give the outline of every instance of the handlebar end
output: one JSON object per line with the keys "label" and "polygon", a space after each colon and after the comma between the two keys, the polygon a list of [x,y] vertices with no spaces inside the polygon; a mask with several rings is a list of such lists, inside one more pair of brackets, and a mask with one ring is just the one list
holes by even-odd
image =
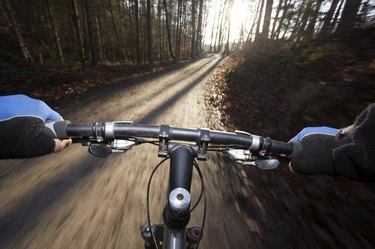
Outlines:
{"label": "handlebar end", "polygon": [[66,128],[71,122],[69,121],[58,121],[56,122],[47,122],[45,125],[44,132],[49,135],[55,138],[62,139],[67,139],[71,138],[67,135]]}

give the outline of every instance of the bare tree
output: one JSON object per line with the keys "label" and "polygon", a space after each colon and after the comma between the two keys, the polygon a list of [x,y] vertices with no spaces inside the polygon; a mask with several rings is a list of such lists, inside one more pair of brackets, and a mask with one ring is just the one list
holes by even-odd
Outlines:
{"label": "bare tree", "polygon": [[333,16],[337,8],[337,6],[340,0],[332,0],[332,2],[329,10],[325,16],[323,22],[323,24],[318,37],[321,40],[323,40],[327,38],[331,29],[331,25]]}
{"label": "bare tree", "polygon": [[116,40],[118,44],[118,47],[124,60],[126,61],[126,57],[124,49],[124,46],[122,45],[122,41],[120,37],[119,31],[116,24],[116,18],[114,14],[111,2],[111,0],[108,0],[108,5],[112,22],[113,28],[115,34]]}
{"label": "bare tree", "polygon": [[59,33],[56,21],[53,13],[50,4],[49,0],[44,0],[46,5],[48,16],[49,21],[52,31],[54,39],[56,49],[58,58],[60,63],[64,63],[64,61],[62,49],[60,41]]}
{"label": "bare tree", "polygon": [[177,5],[176,25],[175,34],[175,51],[177,60],[181,59],[180,58],[181,37],[181,31],[182,13],[182,0],[178,0]]}
{"label": "bare tree", "polygon": [[261,0],[260,6],[260,10],[258,14],[259,14],[256,27],[256,32],[255,39],[259,38],[260,32],[260,28],[263,14],[264,2],[266,0]]}
{"label": "bare tree", "polygon": [[291,23],[293,14],[292,11],[288,11],[291,10],[293,10],[294,6],[296,3],[296,1],[295,0],[292,4],[291,1],[292,0],[288,0],[290,1],[288,2],[282,17],[282,21],[281,21],[277,32],[276,37],[279,37],[281,29],[283,25],[285,17],[286,19],[287,17],[287,21],[284,28],[284,32],[282,36],[282,39],[285,39],[287,32],[289,28],[290,24]]}
{"label": "bare tree", "polygon": [[103,32],[102,23],[102,19],[101,15],[100,6],[101,1],[100,0],[96,0],[95,4],[96,6],[96,17],[95,21],[96,31],[98,37],[99,57],[100,62],[102,62],[106,60],[106,55],[104,46]]}
{"label": "bare tree", "polygon": [[165,15],[166,25],[168,41],[169,48],[170,54],[174,62],[175,60],[176,62],[176,57],[174,55],[172,47],[172,44],[170,30],[170,26],[168,12],[168,8],[166,0],[163,0],[164,6]]}
{"label": "bare tree", "polygon": [[202,31],[203,33],[202,29],[203,15],[203,0],[200,0],[199,3],[199,9],[198,24],[196,40],[197,39],[196,45],[197,53],[200,54],[201,52],[201,51]]}
{"label": "bare tree", "polygon": [[152,7],[151,4],[151,0],[147,0],[147,35],[148,53],[148,59],[149,63],[153,63],[153,56],[152,58],[153,53],[153,49],[152,34],[152,28],[151,11]]}
{"label": "bare tree", "polygon": [[247,42],[251,41],[252,36],[253,34],[253,30],[254,28],[258,23],[259,18],[261,18],[260,8],[261,8],[262,1],[260,0],[259,0],[256,8],[255,16],[253,20],[253,22],[248,34],[246,41]]}
{"label": "bare tree", "polygon": [[18,44],[21,50],[22,54],[25,59],[29,61],[33,61],[33,59],[30,53],[29,52],[28,47],[21,33],[21,30],[19,25],[16,20],[13,10],[8,0],[5,0],[1,2],[7,19],[8,19],[9,26],[11,27],[15,34],[17,39]]}
{"label": "bare tree", "polygon": [[299,6],[298,10],[297,11],[297,15],[295,15],[295,22],[293,30],[292,30],[290,38],[293,39],[297,36],[299,30],[301,25],[302,25],[303,20],[302,16],[303,16],[305,12],[304,11],[306,4],[307,0],[303,0]]}
{"label": "bare tree", "polygon": [[308,22],[309,17],[311,12],[313,1],[314,0],[307,0],[305,7],[300,10],[303,12],[300,24],[294,35],[296,36],[298,41],[300,41],[305,33],[306,26]]}
{"label": "bare tree", "polygon": [[230,33],[231,23],[231,19],[230,17],[233,5],[233,0],[228,0],[228,6],[225,11],[226,13],[225,12],[226,19],[225,17],[226,22],[226,26],[225,24],[227,31],[226,38],[226,43],[224,53],[224,55],[229,55],[230,51]]}
{"label": "bare tree", "polygon": [[77,46],[78,53],[79,59],[82,65],[86,64],[85,63],[84,49],[82,37],[81,32],[80,20],[78,11],[77,4],[76,0],[71,0],[71,10],[74,27],[76,32]]}
{"label": "bare tree", "polygon": [[[279,18],[279,14],[281,10],[283,7],[283,5],[286,5],[287,0],[279,0],[279,2],[275,16],[272,26],[271,35],[271,39],[274,39],[275,35],[276,24],[277,24]],[[283,21],[281,19],[281,17],[279,21]]]}
{"label": "bare tree", "polygon": [[264,17],[263,26],[261,36],[264,39],[268,39],[269,35],[269,28],[271,20],[272,10],[273,0],[267,0],[265,12]]}
{"label": "bare tree", "polygon": [[340,16],[343,5],[343,4],[345,1],[346,0],[341,0],[341,1],[338,8],[337,9],[334,15],[334,17],[332,21],[330,29],[330,33],[332,33],[336,27],[339,19],[339,15]]}
{"label": "bare tree", "polygon": [[136,54],[136,58],[137,64],[140,64],[141,62],[140,45],[140,40],[139,23],[139,11],[138,0],[134,0],[134,10],[135,28],[135,42]]}
{"label": "bare tree", "polygon": [[192,17],[191,21],[192,25],[191,29],[192,29],[191,33],[192,38],[191,43],[191,57],[195,57],[196,53],[196,14],[196,0],[192,0],[192,5],[191,13]]}
{"label": "bare tree", "polygon": [[304,36],[304,40],[312,40],[314,36],[315,28],[316,23],[323,0],[317,0],[315,8],[311,10],[310,19],[306,30]]}
{"label": "bare tree", "polygon": [[88,0],[84,0],[85,9],[86,17],[86,22],[88,37],[88,45],[90,50],[91,60],[91,65],[95,67],[98,63],[98,47],[96,34],[95,29],[95,27],[92,14],[93,14],[93,6],[94,8],[92,1]]}
{"label": "bare tree", "polygon": [[350,36],[353,32],[356,26],[357,20],[357,15],[360,7],[361,1],[362,0],[347,0],[344,7],[340,21],[337,26],[336,35],[341,37]]}

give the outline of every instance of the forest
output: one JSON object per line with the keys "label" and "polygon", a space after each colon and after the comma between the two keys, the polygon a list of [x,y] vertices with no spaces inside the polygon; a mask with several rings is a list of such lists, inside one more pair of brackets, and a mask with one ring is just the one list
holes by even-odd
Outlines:
{"label": "forest", "polygon": [[[67,1],[47,0],[19,0],[15,1],[1,0],[0,33],[1,42],[0,51],[2,63],[14,64],[22,60],[43,65],[92,65],[113,63],[140,64],[158,62],[186,60],[208,51],[217,52],[225,52],[259,40],[287,40],[295,42],[324,41],[334,38],[352,37],[354,30],[374,27],[374,1],[354,0],[350,1],[340,0],[261,0],[257,1],[227,0],[204,1],[200,0],[129,0],[125,1],[117,0],[71,0]],[[236,14],[231,12],[236,1],[241,3],[243,13],[240,28],[231,32],[231,21]],[[229,36],[234,33],[236,40]]]}
{"label": "forest", "polygon": [[55,0],[11,1],[7,0],[1,2],[1,9],[3,14],[1,18],[1,38],[3,42],[1,50],[1,56],[6,58],[18,56],[27,61],[42,64],[58,64],[73,65],[79,63],[83,65],[87,64],[94,66],[106,63],[115,63],[140,64],[184,59],[195,56],[201,53],[204,15],[207,15],[206,4],[203,0],[185,1],[150,0],[138,1],[104,0],[106,1],[86,0],[53,1]]}
{"label": "forest", "polygon": [[[91,122],[109,120],[132,120],[136,123],[167,123],[174,126],[199,127],[230,131],[240,130],[282,141],[288,141],[306,126],[348,127],[366,106],[375,102],[375,0],[64,0],[0,0],[0,95],[22,93],[43,100],[66,119],[75,122]],[[99,160],[85,153],[77,143],[61,153],[25,160],[0,160],[0,195],[5,200],[0,203],[0,248],[140,248],[139,222],[144,216],[139,193],[152,169],[151,164],[159,158],[136,148],[119,159],[121,155]],[[300,175],[291,173],[287,164],[281,164],[277,169],[264,171],[254,167],[228,167],[228,160],[213,154],[204,164],[210,207],[202,248],[245,248],[247,243],[252,248],[374,248],[375,210],[375,191],[373,183],[358,183],[342,177]],[[156,206],[160,206],[161,195],[155,194]],[[158,175],[165,184],[165,175]],[[156,190],[162,185],[155,181]]]}
{"label": "forest", "polygon": [[[361,58],[368,61],[365,71],[372,75],[373,71],[374,45],[375,2],[371,0],[258,0],[251,1],[239,0],[84,0],[59,1],[55,0],[2,0],[0,6],[1,10],[0,21],[0,94],[6,94],[22,92],[51,101],[80,93],[143,75],[147,75],[202,56],[207,53],[216,53],[226,55],[242,55],[230,63],[229,71],[238,76],[251,64],[254,71],[253,76],[260,74],[277,74],[274,78],[282,78],[282,68],[289,64],[298,65],[314,62],[327,66],[314,74],[319,75],[330,70],[334,71],[334,63]],[[274,65],[267,62],[276,56],[280,61],[287,62]],[[305,68],[296,71],[308,73]]]}

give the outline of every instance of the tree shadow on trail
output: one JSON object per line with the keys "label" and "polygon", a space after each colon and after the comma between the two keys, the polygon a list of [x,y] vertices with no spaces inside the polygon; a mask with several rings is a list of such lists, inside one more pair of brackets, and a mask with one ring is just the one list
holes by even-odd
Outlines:
{"label": "tree shadow on trail", "polygon": [[[63,199],[84,180],[88,178],[93,173],[106,162],[88,155],[76,163],[71,165],[42,189],[33,193],[21,201],[17,207],[0,216],[0,248],[5,248],[10,247],[26,234],[32,230],[36,223],[38,223],[44,213],[51,210],[55,204]],[[164,112],[186,94],[196,86],[216,68],[223,58],[220,58],[201,75],[173,96],[151,110],[137,121],[139,123],[149,123]]]}
{"label": "tree shadow on trail", "polygon": [[222,57],[218,60],[212,65],[201,75],[189,84],[187,85],[180,91],[170,98],[166,100],[161,104],[155,107],[151,110],[144,116],[136,121],[136,123],[141,123],[145,124],[150,123],[163,113],[166,111],[182,97],[190,92],[196,86],[200,83],[202,82],[202,80],[210,74],[224,58],[225,57]]}

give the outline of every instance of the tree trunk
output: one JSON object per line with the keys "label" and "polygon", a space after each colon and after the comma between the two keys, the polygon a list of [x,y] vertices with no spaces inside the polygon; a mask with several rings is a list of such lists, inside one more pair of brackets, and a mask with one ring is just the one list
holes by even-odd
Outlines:
{"label": "tree trunk", "polygon": [[230,53],[230,37],[231,19],[231,13],[233,5],[233,0],[229,0],[228,5],[228,7],[226,9],[226,15],[227,30],[226,43],[224,53],[224,55],[229,55]]}
{"label": "tree trunk", "polygon": [[219,11],[218,12],[218,16],[217,25],[215,27],[216,29],[215,38],[213,51],[216,53],[217,51],[218,39],[220,30],[219,30],[221,25],[222,19],[222,15],[223,15],[221,11],[223,3],[224,0],[221,0],[220,3]]}
{"label": "tree trunk", "polygon": [[258,37],[259,39],[260,31],[260,27],[263,14],[264,2],[264,0],[261,0],[261,4],[260,8],[259,17],[256,30],[255,40],[257,40]]}
{"label": "tree trunk", "polygon": [[76,34],[77,43],[77,47],[79,59],[82,65],[86,64],[85,63],[84,48],[83,44],[82,35],[80,24],[80,20],[78,11],[77,4],[76,0],[71,0],[71,10],[73,22],[75,28]]}
{"label": "tree trunk", "polygon": [[374,6],[370,4],[371,3],[369,2],[373,0],[367,0],[363,2],[362,5],[360,13],[358,15],[358,22],[357,27],[360,28],[365,28],[367,21],[368,20],[366,20],[369,14],[370,13],[371,13]]}
{"label": "tree trunk", "polygon": [[315,31],[315,27],[316,21],[318,17],[320,8],[321,8],[321,3],[322,5],[323,0],[317,0],[316,3],[315,9],[313,11],[311,15],[309,23],[307,27],[307,29],[304,36],[304,40],[308,40],[310,41],[313,39]]}
{"label": "tree trunk", "polygon": [[224,0],[224,3],[222,7],[221,13],[221,17],[220,24],[218,32],[217,47],[215,41],[215,45],[216,49],[215,52],[217,52],[221,51],[223,42],[222,39],[223,30],[225,15],[225,11],[227,4],[227,0]]}
{"label": "tree trunk", "polygon": [[303,16],[305,12],[304,13],[306,2],[308,0],[303,0],[303,1],[300,6],[297,13],[296,20],[297,20],[295,24],[291,34],[291,38],[294,39],[297,35],[303,20],[302,20],[301,16]]}
{"label": "tree trunk", "polygon": [[59,33],[54,15],[53,16],[52,8],[51,8],[49,0],[45,0],[45,4],[46,4],[49,22],[52,29],[55,45],[59,62],[63,64],[64,62],[63,54],[61,45],[60,40]]}
{"label": "tree trunk", "polygon": [[[291,22],[292,16],[288,16],[289,9],[291,5],[291,1],[293,0],[285,0],[283,6],[283,12],[280,19],[279,24],[275,32],[274,36],[277,40],[278,39],[282,28],[284,23],[285,18],[286,18],[288,15],[287,26],[286,24],[287,28]],[[291,8],[292,10],[294,6],[295,2],[292,5],[293,7]],[[284,34],[285,34],[287,30],[286,28]]]}
{"label": "tree trunk", "polygon": [[300,41],[303,37],[305,33],[306,24],[307,24],[311,11],[313,0],[307,0],[306,7],[304,10],[302,17],[301,24],[298,29],[296,34],[297,40],[298,41]]}
{"label": "tree trunk", "polygon": [[147,0],[147,38],[148,44],[148,59],[149,63],[153,64],[153,60],[152,56],[153,54],[152,37],[152,28],[151,11],[151,0]]}
{"label": "tree trunk", "polygon": [[99,54],[99,58],[100,62],[102,62],[106,60],[106,57],[104,45],[103,33],[101,17],[100,12],[100,8],[99,4],[102,2],[100,0],[96,0],[96,31],[98,38]]}
{"label": "tree trunk", "polygon": [[246,39],[246,43],[247,42],[251,41],[253,32],[253,30],[255,26],[258,22],[258,20],[260,17],[261,16],[260,11],[261,6],[260,6],[262,1],[259,0],[256,8],[256,13],[251,27],[247,37]]}
{"label": "tree trunk", "polygon": [[330,27],[329,33],[333,33],[333,31],[336,26],[337,25],[339,16],[340,16],[343,4],[346,1],[342,0],[341,0],[339,6],[336,11]]}
{"label": "tree trunk", "polygon": [[332,2],[329,10],[324,18],[323,24],[319,34],[318,37],[319,40],[325,40],[329,35],[330,28],[333,16],[338,4],[340,0],[333,0]]}
{"label": "tree trunk", "polygon": [[[283,5],[284,0],[279,0],[279,2],[275,16],[274,21],[272,26],[271,35],[271,39],[274,39],[275,35],[275,33],[276,25],[278,21],[278,17]],[[280,20],[281,22],[281,17]]]}
{"label": "tree trunk", "polygon": [[353,32],[355,28],[357,21],[357,15],[361,4],[361,0],[347,0],[344,7],[336,32],[336,35],[340,37],[349,37]]}
{"label": "tree trunk", "polygon": [[182,9],[182,0],[178,0],[177,5],[177,12],[176,21],[175,38],[176,42],[175,43],[175,51],[177,60],[181,59],[180,58],[180,48],[181,44],[180,43],[181,27]]}
{"label": "tree trunk", "polygon": [[124,48],[121,41],[117,27],[116,22],[116,21],[112,7],[111,2],[111,0],[108,0],[108,4],[109,10],[111,17],[113,27],[116,39],[118,45],[118,49],[119,49],[122,56],[124,60],[125,62],[126,60],[126,56],[124,50]]}
{"label": "tree trunk", "polygon": [[132,55],[131,58],[132,62],[134,63],[135,60],[134,59],[136,53],[134,44],[133,27],[132,9],[130,2],[129,0],[129,5],[127,5],[127,1],[124,1],[125,8],[129,11],[127,11],[129,23],[128,28],[129,41],[130,46],[129,50],[131,51],[130,54]]}
{"label": "tree trunk", "polygon": [[86,15],[86,19],[88,35],[88,43],[90,51],[91,59],[91,65],[95,67],[98,63],[98,50],[97,39],[95,31],[95,26],[93,20],[92,14],[93,10],[92,2],[89,0],[84,0],[85,9]]}
{"label": "tree trunk", "polygon": [[37,50],[38,55],[40,64],[43,65],[44,63],[43,55],[44,53],[51,57],[52,57],[46,48],[43,40],[45,32],[42,26],[43,23],[40,22],[40,16],[41,18],[40,11],[40,6],[35,6],[38,5],[38,4],[31,1],[30,4],[31,5],[32,17],[33,28],[34,28],[36,33],[37,39],[39,42]]}
{"label": "tree trunk", "polygon": [[196,45],[197,53],[200,54],[201,52],[202,33],[202,29],[203,15],[203,0],[200,0],[199,3],[199,9],[198,24],[197,35],[196,39],[197,39]]}
{"label": "tree trunk", "polygon": [[[286,34],[289,28],[290,22],[291,24],[292,15],[288,14],[288,12],[290,4],[291,5],[290,9],[294,10],[294,6],[296,3],[296,1],[293,2],[293,4],[291,4],[291,0],[290,0],[287,5],[288,7],[286,7],[285,14],[283,16],[283,21],[287,15],[288,15],[287,25],[286,23],[284,31],[282,38],[283,39],[285,39]],[[276,35],[276,37],[279,37],[279,35],[281,31],[281,29],[283,22],[281,22],[278,31]]]}
{"label": "tree trunk", "polygon": [[157,28],[158,46],[158,52],[159,62],[162,62],[162,29],[161,12],[162,8],[161,7],[161,0],[158,0],[157,7],[157,18],[158,24]]}
{"label": "tree trunk", "polygon": [[267,0],[265,12],[263,25],[262,32],[262,36],[260,36],[264,39],[268,39],[269,35],[269,28],[271,20],[272,10],[273,0]]}
{"label": "tree trunk", "polygon": [[121,51],[124,58],[124,61],[127,62],[127,58],[126,54],[127,49],[126,42],[126,34],[124,24],[125,26],[124,16],[125,18],[125,5],[124,7],[125,1],[121,0],[119,0],[117,1],[118,9],[118,17],[120,25],[119,26],[119,35],[121,42]]}
{"label": "tree trunk", "polygon": [[136,32],[135,33],[135,40],[136,54],[136,58],[137,64],[141,64],[140,46],[140,40],[139,23],[139,11],[138,0],[135,0],[134,3],[135,3],[134,8],[135,27]]}
{"label": "tree trunk", "polygon": [[141,4],[140,12],[139,17],[140,15],[140,40],[141,40],[140,44],[142,45],[140,50],[141,52],[142,57],[141,60],[143,64],[144,64],[146,60],[147,46],[147,15],[146,4],[146,0],[140,0]]}
{"label": "tree trunk", "polygon": [[186,42],[187,38],[188,23],[187,18],[188,20],[187,6],[187,2],[185,1],[183,1],[183,9],[182,13],[184,13],[183,22],[183,31],[184,29],[183,36],[183,42],[182,40],[183,51],[182,58],[187,59],[188,57],[188,47],[189,47]]}
{"label": "tree trunk", "polygon": [[29,52],[28,47],[22,35],[21,36],[21,31],[20,27],[15,18],[13,10],[8,0],[4,0],[3,2],[2,0],[3,7],[5,11],[4,12],[8,21],[9,25],[13,30],[16,36],[18,44],[21,50],[21,52],[24,58],[29,61],[33,62],[33,59]]}
{"label": "tree trunk", "polygon": [[166,0],[163,1],[164,5],[165,15],[166,22],[167,34],[168,38],[168,42],[170,54],[174,62],[175,60],[176,62],[176,57],[174,55],[172,47],[171,39],[170,28],[168,12],[168,8]]}
{"label": "tree trunk", "polygon": [[192,9],[191,13],[192,17],[192,33],[191,50],[191,57],[195,57],[196,53],[196,20],[196,15],[195,17],[196,9],[196,0],[192,0]]}
{"label": "tree trunk", "polygon": [[216,21],[218,18],[218,14],[219,14],[217,10],[216,11],[216,7],[215,5],[214,18],[213,23],[211,31],[210,45],[209,52],[213,52],[214,32],[215,28],[217,25],[216,26]]}

